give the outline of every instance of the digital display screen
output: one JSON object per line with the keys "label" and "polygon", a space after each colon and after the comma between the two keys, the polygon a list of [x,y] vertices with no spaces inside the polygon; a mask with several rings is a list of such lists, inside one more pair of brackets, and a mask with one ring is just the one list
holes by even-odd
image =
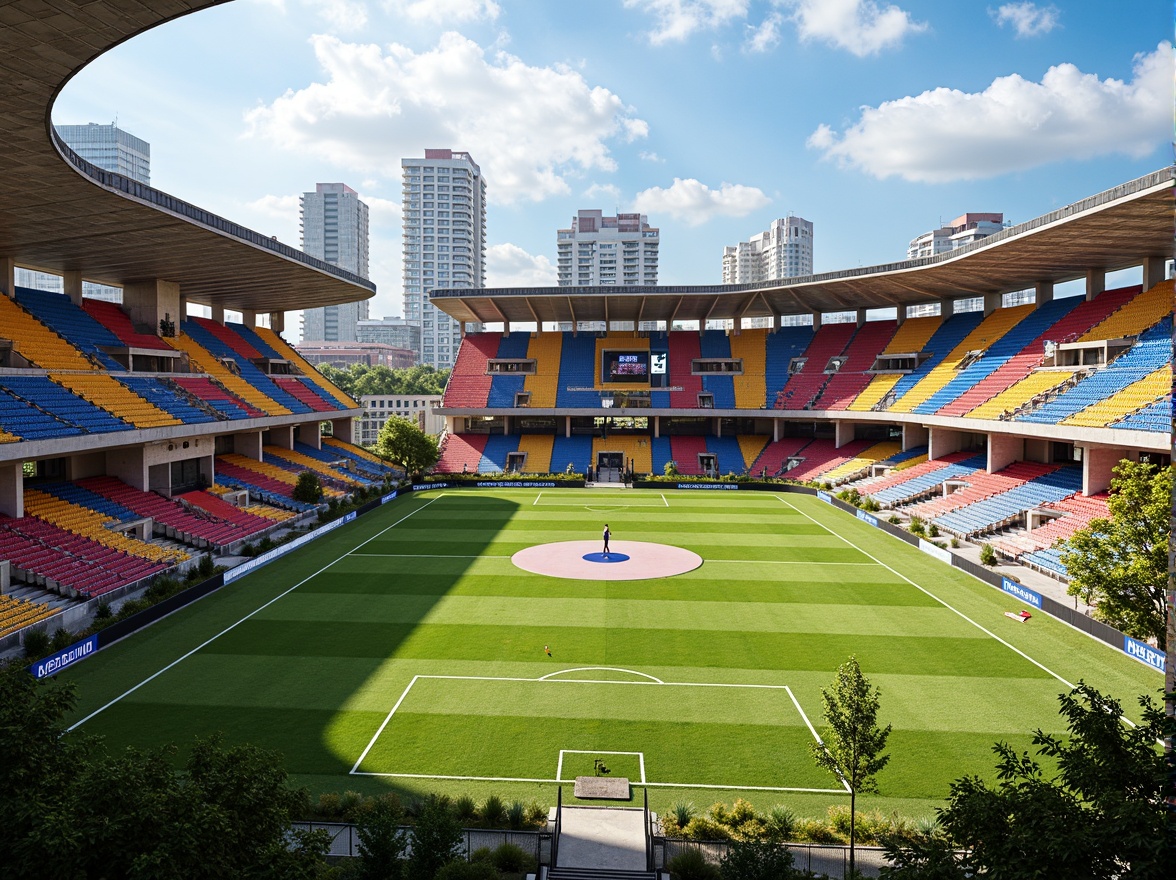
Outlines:
{"label": "digital display screen", "polygon": [[648,351],[604,351],[602,359],[602,381],[606,383],[648,383],[650,372],[650,357]]}

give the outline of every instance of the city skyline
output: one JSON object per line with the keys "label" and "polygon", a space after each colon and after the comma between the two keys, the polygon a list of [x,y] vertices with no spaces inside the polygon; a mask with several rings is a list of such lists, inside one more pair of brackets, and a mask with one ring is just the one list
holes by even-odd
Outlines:
{"label": "city skyline", "polygon": [[[369,209],[354,189],[344,183],[317,183],[314,192],[304,192],[300,199],[300,228],[302,248],[304,252],[367,279],[369,270]],[[370,300],[363,300],[307,310],[302,313],[302,339],[306,341],[356,342],[358,322],[369,317]]]}
{"label": "city skyline", "polygon": [[[489,285],[556,284],[550,237],[582,204],[644,214],[662,231],[659,283],[717,283],[721,249],[791,212],[811,220],[822,232],[814,272],[894,261],[914,237],[963,211],[1002,211],[1010,223],[1022,222],[1170,163],[1171,83],[1170,5],[1146,0],[1125,17],[1104,4],[997,3],[976,7],[918,1],[816,0],[617,0],[587,8],[572,4],[525,6],[505,0],[455,0],[442,5],[411,1],[240,0],[162,26],[96,60],[71,81],[55,103],[55,120],[118,118],[156,148],[153,185],[286,242],[297,242],[297,196],[307,180],[349,180],[372,209],[372,314],[396,315],[402,307],[400,158],[440,144],[476,156],[489,181],[486,281]],[[173,62],[214,44],[222,61],[212,70]]]}

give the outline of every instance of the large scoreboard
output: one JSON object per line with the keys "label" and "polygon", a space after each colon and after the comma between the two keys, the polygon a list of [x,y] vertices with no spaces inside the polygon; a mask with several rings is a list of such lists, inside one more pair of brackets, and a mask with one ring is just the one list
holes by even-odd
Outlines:
{"label": "large scoreboard", "polygon": [[631,384],[650,384],[650,351],[640,351],[604,350],[602,354],[601,373],[602,384],[626,383]]}

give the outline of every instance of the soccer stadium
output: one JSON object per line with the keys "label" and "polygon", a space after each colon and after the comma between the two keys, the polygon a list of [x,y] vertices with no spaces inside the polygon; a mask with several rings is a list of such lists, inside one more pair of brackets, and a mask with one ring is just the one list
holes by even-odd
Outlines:
{"label": "soccer stadium", "polygon": [[[822,724],[821,690],[851,654],[881,689],[892,758],[865,808],[914,817],[931,814],[960,774],[991,775],[994,740],[1029,750],[1034,729],[1063,734],[1056,697],[1083,679],[1121,700],[1134,721],[1134,697],[1163,687],[1163,654],[1066,614],[1061,542],[1107,510],[1113,467],[1122,460],[1171,463],[1173,282],[1164,276],[1170,255],[1174,168],[1163,168],[943,255],[756,285],[433,290],[432,302],[459,322],[502,328],[465,334],[440,408],[447,424],[434,474],[416,483],[353,440],[361,407],[299,356],[284,335],[283,312],[369,298],[373,284],[173,196],[94,167],[69,150],[47,122],[55,96],[76,71],[113,45],[208,3],[57,3],[52,20],[5,6],[2,126],[10,170],[0,178],[0,251],[6,256],[0,319],[0,651],[15,657],[30,633],[80,632],[101,608],[139,597],[161,576],[185,577],[204,560],[243,562],[242,547],[294,531],[290,547],[210,577],[141,624],[121,623],[48,656],[39,670],[79,687],[70,728],[102,735],[111,747],[190,744],[209,733],[278,750],[293,782],[318,794],[349,791],[573,804],[572,783],[607,762],[655,812],[743,797],[762,810],[781,803],[805,817],[846,802],[846,784],[815,765],[809,752]],[[698,561],[673,572],[624,573],[631,558],[682,549]],[[1005,576],[985,579],[945,547],[994,547]],[[65,295],[15,286],[15,266],[63,274]],[[944,542],[901,540],[891,517],[933,523]],[[122,305],[82,298],[82,277],[122,286]],[[582,569],[607,522],[617,559]],[[360,492],[366,504],[318,529],[321,511]],[[318,476],[323,502],[295,500],[300,474]],[[877,503],[870,515],[831,497],[849,488]],[[536,568],[520,561],[532,549],[570,545]],[[1108,274],[1138,268],[1141,283],[1107,289]],[[1054,287],[1079,280],[1085,295],[1054,297]],[[1029,604],[1031,626],[1007,619]]]}

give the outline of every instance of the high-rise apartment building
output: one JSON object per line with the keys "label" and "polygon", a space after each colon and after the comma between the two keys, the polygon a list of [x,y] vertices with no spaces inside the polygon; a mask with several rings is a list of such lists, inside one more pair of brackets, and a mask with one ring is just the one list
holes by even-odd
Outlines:
{"label": "high-rise apartment building", "polygon": [[[442,369],[452,368],[461,339],[461,325],[429,303],[429,291],[439,288],[485,287],[486,182],[478,166],[469,153],[447,149],[426,149],[424,158],[402,158],[402,184],[404,317],[409,323],[420,327],[419,363]],[[471,330],[479,330],[481,325],[470,325]]]}
{"label": "high-rise apartment building", "polygon": [[658,260],[660,240],[660,229],[649,226],[646,215],[634,213],[606,217],[601,210],[579,210],[569,228],[557,230],[558,286],[656,285],[658,280]]}
{"label": "high-rise apartment building", "polygon": [[723,284],[746,284],[809,275],[813,273],[813,223],[802,218],[790,215],[773,221],[768,229],[751,237],[748,241],[724,248],[722,271]]}
{"label": "high-rise apartment building", "polygon": [[951,250],[979,240],[1003,229],[1004,223],[1003,213],[967,213],[956,218],[947,225],[920,235],[909,243],[907,257],[913,259],[930,256]]}
{"label": "high-rise apartment building", "polygon": [[[341,183],[318,183],[315,192],[305,192],[300,199],[302,248],[304,252],[367,279],[369,271],[369,210],[356,191]],[[369,302],[365,300],[303,311],[302,340],[307,341],[356,342],[358,321],[369,318]]]}
{"label": "high-rise apartment building", "polygon": [[[112,124],[89,123],[81,125],[54,125],[55,131],[70,148],[81,157],[101,169],[123,175],[143,184],[150,185],[150,144]],[[19,286],[60,293],[65,291],[63,277],[53,274],[17,268],[15,282]],[[122,289],[85,281],[83,285],[83,297],[118,302],[122,300]]]}

